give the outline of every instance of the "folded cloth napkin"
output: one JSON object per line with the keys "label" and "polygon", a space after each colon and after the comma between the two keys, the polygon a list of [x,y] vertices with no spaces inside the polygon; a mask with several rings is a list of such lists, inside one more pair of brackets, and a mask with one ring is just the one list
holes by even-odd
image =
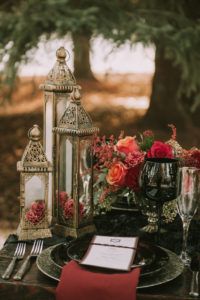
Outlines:
{"label": "folded cloth napkin", "polygon": [[89,269],[79,265],[76,261],[72,261],[63,268],[60,280],[56,290],[56,300],[112,300],[110,299],[119,300],[136,300],[136,288],[138,283],[140,272],[139,268],[134,269],[129,272],[112,272],[106,273],[94,271],[93,269]]}

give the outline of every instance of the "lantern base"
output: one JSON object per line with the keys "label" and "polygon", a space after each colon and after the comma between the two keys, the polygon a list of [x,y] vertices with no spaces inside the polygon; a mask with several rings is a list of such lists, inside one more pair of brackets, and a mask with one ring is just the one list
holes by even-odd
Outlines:
{"label": "lantern base", "polygon": [[52,237],[52,234],[50,229],[49,228],[39,229],[22,229],[20,225],[19,224],[17,231],[18,240],[31,240],[47,238]]}
{"label": "lantern base", "polygon": [[80,237],[86,234],[93,233],[97,232],[96,231],[96,228],[94,224],[92,224],[79,228],[73,228],[67,227],[63,225],[57,224],[56,223],[53,229],[53,233],[54,233],[59,236],[65,237],[70,236],[76,238]]}

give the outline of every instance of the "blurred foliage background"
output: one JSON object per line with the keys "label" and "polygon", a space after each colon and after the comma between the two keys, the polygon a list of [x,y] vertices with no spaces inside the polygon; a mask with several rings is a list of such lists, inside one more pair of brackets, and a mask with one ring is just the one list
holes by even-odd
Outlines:
{"label": "blurred foliage background", "polygon": [[[103,133],[117,133],[122,129],[131,134],[138,129],[149,128],[155,129],[159,137],[165,137],[167,124],[172,123],[176,125],[180,136],[180,142],[187,146],[200,145],[199,123],[200,107],[200,0],[168,0],[164,1],[154,0],[58,0],[0,0],[0,61],[3,66],[0,76],[1,88],[0,93],[1,111],[8,106],[12,112],[13,98],[20,104],[19,82],[18,71],[20,66],[28,61],[28,53],[37,49],[39,42],[61,37],[66,39],[70,36],[73,42],[74,60],[74,72],[77,79],[87,92],[87,96],[91,97],[90,92],[95,91],[105,103],[109,93],[126,93],[129,86],[137,84],[133,77],[132,84],[126,77],[118,79],[114,84],[97,76],[91,71],[90,60],[91,40],[100,35],[113,43],[113,47],[118,47],[127,42],[133,45],[139,42],[146,46],[155,46],[155,72],[152,78],[143,78],[144,86],[148,80],[146,92],[150,99],[150,104],[145,113],[125,111],[108,107],[104,107],[101,111],[89,107],[94,120],[101,128]],[[11,215],[6,217],[8,221],[16,221],[18,213],[18,208],[16,204],[18,193],[18,175],[16,171],[16,163],[23,151],[26,141],[26,132],[33,123],[37,123],[42,127],[42,111],[34,108],[31,112],[15,116],[10,113],[8,117],[1,113],[1,158],[0,165],[1,173],[0,186],[1,190],[0,201],[2,218],[5,211]],[[28,101],[35,97],[42,99],[42,94],[36,89],[28,92],[27,109],[29,105]],[[37,87],[37,80],[32,83]],[[107,122],[111,123],[108,129]],[[120,86],[122,91],[118,91]]]}

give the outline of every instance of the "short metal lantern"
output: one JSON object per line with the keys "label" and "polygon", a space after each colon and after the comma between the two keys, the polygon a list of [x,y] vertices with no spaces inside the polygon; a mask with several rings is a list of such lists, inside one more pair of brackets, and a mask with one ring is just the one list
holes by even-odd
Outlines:
{"label": "short metal lantern", "polygon": [[51,163],[47,159],[44,153],[41,143],[40,144],[41,133],[38,125],[34,125],[29,131],[28,136],[30,140],[24,152],[21,160],[17,164],[17,169],[20,173],[20,223],[18,228],[17,233],[19,240],[31,240],[33,239],[50,237],[52,236],[51,232],[49,228],[48,215],[48,193],[49,175],[52,170]]}
{"label": "short metal lantern", "polygon": [[[66,58],[67,54],[64,47],[60,47],[56,52],[57,60],[52,70],[50,71],[44,84],[40,85],[40,89],[44,90],[44,144],[43,142],[45,152],[48,159],[52,164],[53,166],[56,164],[55,159],[56,140],[52,132],[52,129],[57,126],[67,106],[69,96],[73,89],[73,86],[76,85],[76,81],[71,71],[66,63]],[[50,174],[49,193],[49,215],[52,215],[52,209],[53,211],[52,203],[54,203],[54,190],[55,176],[53,171],[53,179]]]}
{"label": "short metal lantern", "polygon": [[93,156],[92,149],[94,134],[98,132],[98,128],[93,126],[91,118],[86,112],[81,104],[80,98],[79,87],[77,86],[72,93],[70,102],[58,125],[54,130],[58,138],[57,149],[58,160],[57,165],[57,184],[56,188],[57,192],[57,223],[55,227],[55,232],[60,235],[65,236],[79,237],[81,235],[95,231],[95,227],[93,223],[93,173],[92,160]]}

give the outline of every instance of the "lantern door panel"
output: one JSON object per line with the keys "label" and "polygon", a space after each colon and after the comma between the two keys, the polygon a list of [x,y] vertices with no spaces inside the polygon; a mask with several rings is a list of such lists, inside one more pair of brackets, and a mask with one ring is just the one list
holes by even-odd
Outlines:
{"label": "lantern door panel", "polygon": [[45,98],[46,102],[45,103],[45,125],[44,123],[45,130],[44,134],[45,148],[46,155],[48,160],[51,162],[53,161],[53,155],[52,151],[53,143],[53,135],[52,130],[54,125],[53,122],[54,122],[53,118],[53,95],[50,93],[46,93]]}
{"label": "lantern door panel", "polygon": [[46,192],[47,178],[45,174],[33,174],[35,175],[28,174],[24,174],[24,186],[25,184],[24,193],[24,219],[25,223],[24,226],[30,228],[30,226],[38,227],[43,226],[43,223],[45,219],[46,211],[46,201],[45,201],[47,196]]}
{"label": "lantern door panel", "polygon": [[[53,154],[52,150],[53,146],[53,139],[54,139],[52,131],[53,125],[53,103],[52,99],[53,95],[51,93],[47,93],[46,97],[45,110],[45,120],[44,129],[45,127],[44,138],[45,150],[47,158],[52,164],[53,162]],[[52,174],[53,173],[49,174],[49,185],[48,196],[49,194],[48,204],[49,216],[51,216],[52,212],[52,200],[53,194],[52,196],[53,187],[52,189],[53,183],[53,178]]]}
{"label": "lantern door panel", "polygon": [[79,148],[79,156],[80,154],[79,161],[79,192],[78,190],[79,196],[79,224],[83,225],[89,221],[91,217],[92,213],[92,139],[89,137],[85,137],[80,139]]}
{"label": "lantern door panel", "polygon": [[59,165],[59,184],[58,191],[59,195],[58,200],[58,213],[59,221],[63,224],[70,224],[73,222],[74,206],[72,196],[73,174],[72,175],[73,169],[73,148],[72,139],[70,138],[65,139],[67,138],[65,136],[61,136],[60,146]]}

